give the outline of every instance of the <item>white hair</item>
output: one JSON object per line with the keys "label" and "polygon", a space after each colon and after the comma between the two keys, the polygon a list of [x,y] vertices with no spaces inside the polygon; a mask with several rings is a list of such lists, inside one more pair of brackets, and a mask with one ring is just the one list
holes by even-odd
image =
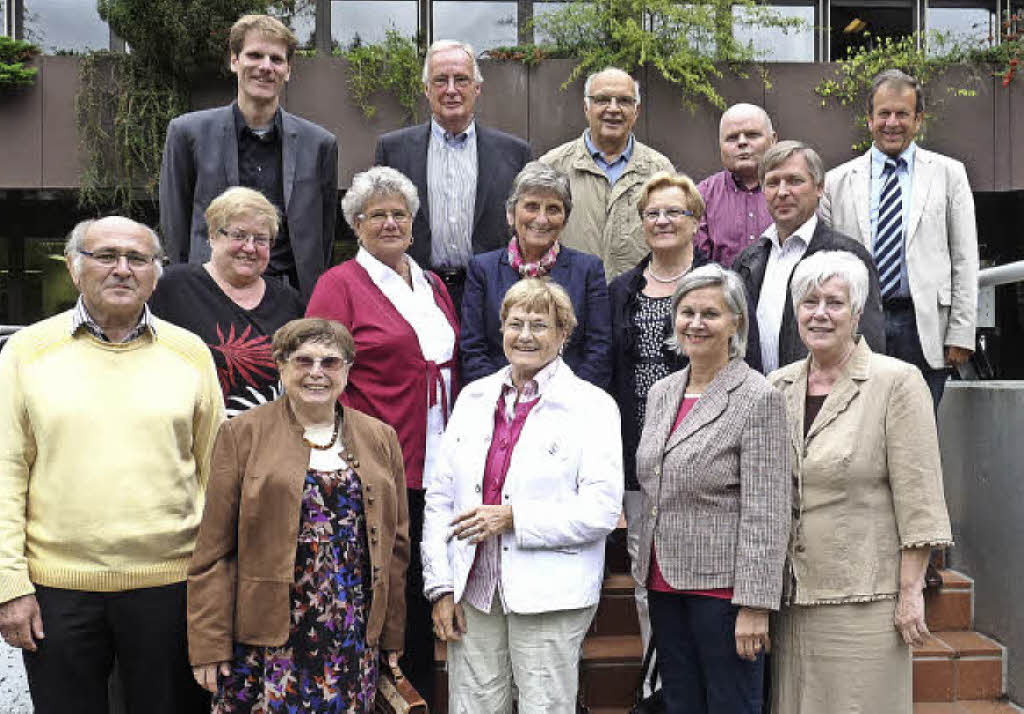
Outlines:
{"label": "white hair", "polygon": [[637,106],[641,105],[641,95],[639,82],[626,72],[618,68],[609,66],[597,72],[592,73],[586,78],[584,86],[584,97],[585,105],[589,110],[590,102],[590,90],[593,78],[606,73],[613,72],[620,73],[628,77],[632,80],[634,88],[634,98]]}
{"label": "white hair", "polygon": [[[671,300],[671,314],[675,317],[680,301],[690,292],[707,287],[720,287],[727,309],[736,316],[736,331],[729,339],[729,359],[745,357],[747,349],[748,328],[749,322],[746,294],[742,279],[734,271],[723,268],[715,263],[709,263],[687,273],[679,280]],[[679,354],[683,353],[674,329],[672,334],[666,341],[667,346]]]}
{"label": "white hair", "polygon": [[722,115],[719,126],[719,136],[721,137],[724,124],[727,118],[731,118],[731,115],[748,113],[753,114],[761,120],[766,129],[766,133],[770,135],[774,131],[771,119],[767,112],[761,107],[757,105],[748,103],[739,103],[731,106],[725,110]]}
{"label": "white hair", "polygon": [[355,230],[355,220],[372,198],[379,196],[400,196],[404,201],[411,217],[416,216],[420,203],[416,187],[405,175],[393,168],[382,166],[375,166],[354,176],[350,187],[342,199],[342,211],[347,223]]}
{"label": "white hair", "polygon": [[[99,219],[88,219],[80,222],[72,229],[65,243],[64,250],[65,257],[70,259],[72,271],[76,280],[80,273],[83,256],[81,250],[88,232]],[[143,230],[150,238],[153,246],[154,266],[157,279],[161,277],[163,269],[163,261],[164,254],[161,242],[155,231],[144,224],[132,221]]]}
{"label": "white hair", "polygon": [[868,268],[860,258],[848,251],[833,250],[816,252],[798,263],[792,275],[790,286],[794,312],[796,312],[801,301],[814,289],[819,289],[832,278],[837,278],[847,285],[852,314],[859,315],[863,311],[869,289],[869,277]]}
{"label": "white hair", "polygon": [[474,48],[468,43],[452,40],[438,40],[431,44],[426,53],[423,66],[421,78],[424,85],[429,84],[430,67],[430,63],[433,56],[437,52],[449,49],[459,49],[465,52],[469,57],[471,61],[473,69],[473,78],[476,83],[483,83],[484,79],[478,65]]}

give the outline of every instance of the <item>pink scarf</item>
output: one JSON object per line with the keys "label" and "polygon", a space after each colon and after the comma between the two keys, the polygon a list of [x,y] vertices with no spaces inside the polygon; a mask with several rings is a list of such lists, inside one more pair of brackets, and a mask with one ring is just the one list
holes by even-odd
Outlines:
{"label": "pink scarf", "polygon": [[520,252],[517,237],[513,235],[508,247],[508,258],[510,266],[517,270],[521,277],[543,277],[549,274],[551,267],[555,264],[560,248],[560,243],[556,240],[548,251],[537,262],[525,262]]}

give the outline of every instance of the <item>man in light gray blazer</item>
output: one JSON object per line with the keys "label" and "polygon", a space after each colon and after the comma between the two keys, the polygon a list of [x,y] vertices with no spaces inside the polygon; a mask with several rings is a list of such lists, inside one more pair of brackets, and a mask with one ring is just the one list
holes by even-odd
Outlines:
{"label": "man in light gray blazer", "polygon": [[237,78],[237,100],[228,106],[189,113],[173,119],[168,127],[159,188],[161,233],[171,262],[204,263],[210,256],[209,238],[204,213],[210,201],[230,186],[241,185],[260,191],[277,207],[282,219],[277,239],[269,249],[269,263],[265,275],[279,278],[298,290],[307,301],[318,278],[330,264],[336,222],[338,149],[335,136],[321,127],[280,109],[280,96],[290,76],[291,60],[298,43],[293,33],[275,18],[263,15],[245,15],[234,24],[229,35],[230,65]]}
{"label": "man in light gray blazer", "polygon": [[897,70],[888,70],[875,77],[868,101],[867,123],[874,139],[870,151],[828,172],[820,207],[822,218],[838,230],[862,242],[871,251],[878,268],[886,325],[886,353],[920,367],[930,388],[937,411],[950,369],[966,361],[974,350],[977,295],[978,250],[973,197],[963,163],[917,146],[914,140],[923,116],[924,104],[921,86],[915,79]]}

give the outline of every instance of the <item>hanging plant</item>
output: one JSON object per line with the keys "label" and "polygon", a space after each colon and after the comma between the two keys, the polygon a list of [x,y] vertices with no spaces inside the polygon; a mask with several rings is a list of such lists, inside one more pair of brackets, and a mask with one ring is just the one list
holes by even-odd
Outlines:
{"label": "hanging plant", "polygon": [[357,40],[348,51],[335,51],[336,55],[346,58],[348,63],[347,82],[350,92],[350,97],[368,120],[376,115],[377,108],[369,99],[375,92],[382,91],[394,95],[410,121],[418,121],[418,109],[423,90],[421,76],[423,57],[420,53],[417,41],[391,28],[386,31],[384,41],[376,44],[364,44]]}

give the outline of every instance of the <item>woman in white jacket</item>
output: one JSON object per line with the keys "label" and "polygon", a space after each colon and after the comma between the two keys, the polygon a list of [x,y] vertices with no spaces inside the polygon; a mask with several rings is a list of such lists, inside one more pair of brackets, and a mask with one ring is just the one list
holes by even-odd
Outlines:
{"label": "woman in white jacket", "polygon": [[522,714],[573,714],[575,707],[580,646],[598,605],[603,576],[604,538],[618,523],[623,489],[619,419],[616,403],[598,388],[576,377],[558,354],[576,322],[569,296],[558,284],[534,278],[522,280],[508,290],[501,307],[503,348],[510,365],[463,388],[442,441],[439,463],[427,488],[422,547],[425,593],[432,602],[435,634],[448,643],[449,712],[463,714],[512,712],[512,680],[518,689],[518,711]]}

